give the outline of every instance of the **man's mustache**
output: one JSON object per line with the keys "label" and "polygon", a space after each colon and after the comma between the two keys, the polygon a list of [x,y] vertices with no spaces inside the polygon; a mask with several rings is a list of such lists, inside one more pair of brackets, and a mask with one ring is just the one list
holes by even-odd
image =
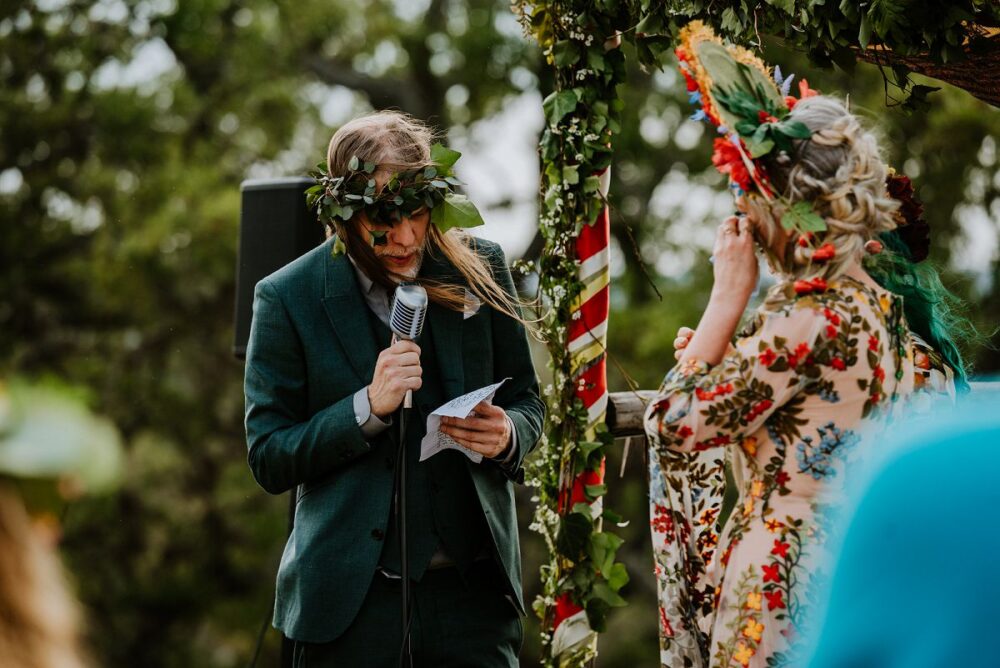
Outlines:
{"label": "man's mustache", "polygon": [[404,249],[401,251],[395,250],[393,251],[381,249],[376,249],[376,255],[379,257],[404,257],[415,254],[419,254],[423,251],[420,247],[410,247]]}

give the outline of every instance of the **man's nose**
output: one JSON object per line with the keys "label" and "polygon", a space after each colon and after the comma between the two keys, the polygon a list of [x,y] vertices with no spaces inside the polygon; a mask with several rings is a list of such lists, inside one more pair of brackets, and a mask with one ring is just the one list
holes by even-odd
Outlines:
{"label": "man's nose", "polygon": [[389,232],[389,240],[395,244],[406,247],[411,247],[415,245],[416,237],[414,231],[413,224],[409,217],[402,217],[398,223],[393,226]]}

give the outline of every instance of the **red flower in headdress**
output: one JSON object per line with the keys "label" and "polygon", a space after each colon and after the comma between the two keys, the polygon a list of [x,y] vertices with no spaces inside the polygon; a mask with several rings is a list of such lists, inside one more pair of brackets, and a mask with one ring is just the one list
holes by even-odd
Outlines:
{"label": "red flower in headdress", "polygon": [[728,174],[732,181],[738,185],[745,193],[750,191],[751,178],[748,170],[737,147],[728,139],[719,137],[714,140],[714,151],[712,157],[712,162],[721,173]]}
{"label": "red flower in headdress", "polygon": [[930,240],[929,235],[929,226],[923,216],[924,211],[922,202],[917,198],[911,181],[907,176],[899,174],[891,174],[887,179],[887,189],[890,196],[900,202],[899,215],[901,219],[897,228],[896,233],[909,249],[911,257],[914,262],[919,262],[925,259],[929,253]]}

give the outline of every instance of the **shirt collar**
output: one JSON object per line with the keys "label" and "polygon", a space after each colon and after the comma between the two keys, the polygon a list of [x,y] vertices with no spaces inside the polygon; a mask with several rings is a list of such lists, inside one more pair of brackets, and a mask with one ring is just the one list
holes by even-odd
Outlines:
{"label": "shirt collar", "polygon": [[370,294],[376,285],[364,272],[349,254],[346,255],[351,263],[360,286],[364,294]]}

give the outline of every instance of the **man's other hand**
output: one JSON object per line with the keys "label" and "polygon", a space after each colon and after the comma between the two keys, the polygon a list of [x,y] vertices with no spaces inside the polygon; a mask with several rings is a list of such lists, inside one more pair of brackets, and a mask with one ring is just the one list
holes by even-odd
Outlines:
{"label": "man's other hand", "polygon": [[465,447],[492,459],[498,458],[506,452],[511,442],[511,434],[510,423],[503,409],[484,400],[475,407],[472,414],[468,418],[441,417],[440,431],[446,434]]}

